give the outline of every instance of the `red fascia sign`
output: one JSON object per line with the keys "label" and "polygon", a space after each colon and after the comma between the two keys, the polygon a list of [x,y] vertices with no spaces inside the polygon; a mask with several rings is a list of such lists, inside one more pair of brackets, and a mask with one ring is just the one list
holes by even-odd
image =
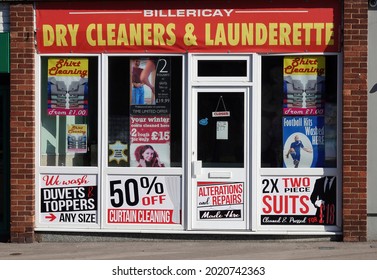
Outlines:
{"label": "red fascia sign", "polygon": [[69,3],[57,2],[53,3],[39,2],[36,5],[37,37],[37,48],[39,53],[115,53],[150,52],[173,53],[198,52],[259,52],[266,53],[289,52],[340,52],[340,1],[335,0],[310,2],[288,0],[283,3],[268,3],[264,1],[204,1],[151,1],[146,3],[145,1],[99,2],[90,3],[84,2]]}

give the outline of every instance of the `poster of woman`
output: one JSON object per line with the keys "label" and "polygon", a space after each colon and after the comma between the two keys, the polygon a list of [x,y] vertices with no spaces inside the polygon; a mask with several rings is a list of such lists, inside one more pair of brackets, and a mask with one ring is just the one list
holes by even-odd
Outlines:
{"label": "poster of woman", "polygon": [[171,84],[171,80],[170,59],[161,57],[136,57],[130,60],[131,78],[130,92],[131,99],[130,112],[130,167],[165,167],[170,166],[171,117],[170,112]]}

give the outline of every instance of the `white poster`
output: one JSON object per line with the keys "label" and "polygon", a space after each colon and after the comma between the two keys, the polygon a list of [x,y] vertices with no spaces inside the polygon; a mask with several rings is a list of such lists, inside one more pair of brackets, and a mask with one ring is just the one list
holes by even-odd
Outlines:
{"label": "white poster", "polygon": [[108,177],[107,189],[109,190],[107,201],[107,216],[106,220],[108,224],[118,225],[135,224],[181,224],[181,176],[129,176],[115,175]]}
{"label": "white poster", "polygon": [[244,220],[244,183],[240,182],[228,182],[224,183],[220,182],[198,182],[197,191],[197,202],[198,220]]}
{"label": "white poster", "polygon": [[216,139],[219,140],[228,140],[228,122],[226,121],[218,121],[216,124]]}
{"label": "white poster", "polygon": [[261,180],[262,195],[260,204],[262,208],[257,212],[261,213],[261,224],[274,226],[279,225],[337,225],[337,182],[335,176],[287,176],[285,177],[266,177]]}
{"label": "white poster", "polygon": [[40,177],[40,208],[39,218],[41,223],[50,225],[81,224],[96,224],[99,220],[97,216],[98,205],[97,188],[97,175],[72,175],[42,174]]}

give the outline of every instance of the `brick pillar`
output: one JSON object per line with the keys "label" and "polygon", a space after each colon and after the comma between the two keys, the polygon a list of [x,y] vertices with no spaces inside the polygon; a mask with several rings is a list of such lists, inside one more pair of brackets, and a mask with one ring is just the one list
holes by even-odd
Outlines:
{"label": "brick pillar", "polygon": [[11,182],[11,223],[10,228],[11,238],[11,242],[25,243],[34,241],[35,196],[35,147],[35,121],[34,56],[35,52],[34,43],[34,27],[33,3],[21,4],[10,4],[10,39],[11,43],[10,52],[10,136],[11,166],[10,176]]}
{"label": "brick pillar", "polygon": [[364,0],[344,0],[344,67],[343,80],[344,84],[343,91],[343,200],[343,235],[344,241],[367,241],[367,101],[368,97],[367,88],[367,46],[368,14],[368,1]]}

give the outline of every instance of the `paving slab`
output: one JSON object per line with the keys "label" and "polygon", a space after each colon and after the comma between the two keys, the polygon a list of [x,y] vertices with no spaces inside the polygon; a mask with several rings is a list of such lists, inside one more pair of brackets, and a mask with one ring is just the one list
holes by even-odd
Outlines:
{"label": "paving slab", "polygon": [[8,243],[0,243],[0,260],[201,260],[319,260],[377,260],[377,242],[350,242],[328,241],[297,241],[293,240],[273,241],[227,240],[127,240],[129,241],[101,242],[38,242],[26,244]]}

